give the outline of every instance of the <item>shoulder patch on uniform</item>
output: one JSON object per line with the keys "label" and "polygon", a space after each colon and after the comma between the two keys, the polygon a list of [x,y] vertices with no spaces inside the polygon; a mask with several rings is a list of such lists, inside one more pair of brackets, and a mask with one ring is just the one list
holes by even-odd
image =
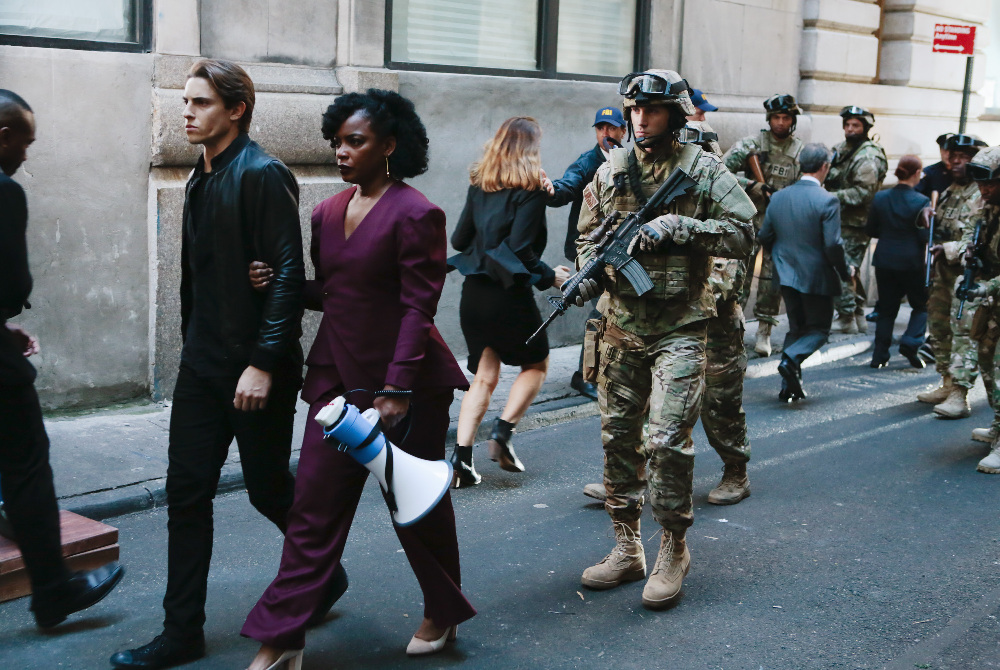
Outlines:
{"label": "shoulder patch on uniform", "polygon": [[591,211],[595,211],[598,207],[599,201],[593,191],[592,184],[587,184],[583,192],[583,200],[587,206]]}

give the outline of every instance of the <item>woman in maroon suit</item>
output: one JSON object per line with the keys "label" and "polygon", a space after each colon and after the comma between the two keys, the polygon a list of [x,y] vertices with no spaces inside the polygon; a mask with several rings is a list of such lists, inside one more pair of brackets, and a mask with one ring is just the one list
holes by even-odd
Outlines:
{"label": "woman in maroon suit", "polygon": [[[322,427],[313,420],[318,410],[349,389],[411,391],[412,395],[367,396],[355,393],[349,400],[363,410],[373,405],[380,414],[390,440],[406,452],[425,459],[443,459],[454,388],[468,389],[467,380],[432,322],[446,275],[445,213],[399,179],[423,173],[427,167],[427,136],[411,102],[393,92],[371,89],[365,94],[352,93],[338,98],[323,116],[323,133],[335,150],[342,178],[356,186],[322,202],[313,212],[311,253],[317,278],[306,286],[306,306],[324,312],[318,335],[306,361],[308,370],[301,395],[310,405],[279,573],[249,615],[241,633],[263,643],[251,670],[299,664],[308,622],[329,607],[331,584],[337,580],[341,555],[369,471],[324,440]],[[451,498],[447,495],[416,525],[395,529],[425,597],[424,619],[406,650],[411,655],[438,652],[455,634],[457,625],[476,613],[460,589],[460,567],[454,515]]]}

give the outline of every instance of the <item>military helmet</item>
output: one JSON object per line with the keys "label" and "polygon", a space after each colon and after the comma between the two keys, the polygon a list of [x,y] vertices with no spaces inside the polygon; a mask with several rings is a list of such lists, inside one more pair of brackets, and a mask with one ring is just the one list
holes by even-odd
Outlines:
{"label": "military helmet", "polygon": [[674,71],[653,69],[641,72],[633,72],[623,78],[619,85],[619,94],[624,97],[623,105],[625,109],[641,104],[652,104],[671,105],[679,107],[685,116],[697,114],[697,110],[691,100],[688,82]]}
{"label": "military helmet", "polygon": [[945,142],[943,148],[949,151],[958,150],[966,151],[975,154],[980,148],[988,146],[986,142],[977,136],[969,134],[960,134],[951,134]]}
{"label": "military helmet", "polygon": [[875,121],[874,115],[869,111],[858,106],[851,105],[843,108],[839,114],[845,122],[846,121],[851,118],[859,118],[867,129],[874,125]]}
{"label": "military helmet", "polygon": [[991,147],[981,150],[966,166],[966,172],[969,177],[976,181],[984,181],[1000,179],[1000,146],[995,147]]}
{"label": "military helmet", "polygon": [[682,144],[696,144],[706,151],[713,153],[719,156],[722,155],[721,147],[718,143],[718,135],[707,122],[687,121],[686,125],[678,131],[677,136],[678,142]]}
{"label": "military helmet", "polygon": [[936,138],[936,142],[939,147],[943,149],[946,148],[945,145],[949,138],[956,134],[951,132],[947,132],[940,135]]}
{"label": "military helmet", "polygon": [[793,95],[789,94],[774,94],[768,98],[763,102],[763,106],[767,114],[767,118],[770,119],[771,115],[775,113],[786,113],[794,115],[798,115],[802,113]]}

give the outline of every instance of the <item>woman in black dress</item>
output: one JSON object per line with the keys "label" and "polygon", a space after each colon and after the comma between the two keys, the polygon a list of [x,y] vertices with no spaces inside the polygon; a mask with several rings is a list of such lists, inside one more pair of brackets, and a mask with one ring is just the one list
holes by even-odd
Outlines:
{"label": "woman in black dress", "polygon": [[541,128],[531,117],[514,117],[506,120],[485,148],[483,158],[471,168],[467,201],[450,243],[461,253],[449,259],[449,266],[465,275],[460,306],[460,318],[469,353],[468,368],[475,376],[463,400],[457,430],[457,445],[451,461],[455,467],[454,488],[476,485],[481,480],[473,465],[472,444],[499,379],[501,363],[521,367],[501,416],[495,420],[488,445],[490,458],[507,471],[524,472],[524,467],[516,455],[511,440],[514,429],[537,394],[547,374],[548,340],[542,335],[529,346],[524,343],[541,324],[541,317],[533,296],[532,285],[540,290],[560,286],[572,273],[566,266],[550,267],[540,259],[546,244],[545,210],[547,193],[542,189],[540,146]]}

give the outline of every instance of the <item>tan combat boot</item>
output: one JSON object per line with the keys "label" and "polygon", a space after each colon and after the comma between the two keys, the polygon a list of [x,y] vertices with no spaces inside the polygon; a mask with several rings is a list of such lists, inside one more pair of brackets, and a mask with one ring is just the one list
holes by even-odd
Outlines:
{"label": "tan combat boot", "polygon": [[992,427],[988,428],[978,428],[972,430],[971,440],[992,444],[997,436],[996,430]]}
{"label": "tan combat boot", "polygon": [[951,419],[959,419],[971,416],[971,409],[967,399],[968,389],[962,386],[954,385],[947,399],[933,408],[934,413],[944,418]]}
{"label": "tan combat boot", "polygon": [[600,563],[586,569],[583,573],[581,581],[583,586],[598,590],[610,589],[624,582],[641,580],[646,574],[646,565],[643,547],[641,542],[640,521],[630,522],[614,522],[616,546]]}
{"label": "tan combat boot", "polygon": [[858,333],[865,334],[868,332],[868,328],[867,321],[863,312],[856,312],[854,316],[855,324]]}
{"label": "tan combat boot", "polygon": [[994,443],[994,445],[989,455],[988,455],[977,464],[977,471],[989,474],[1000,474],[1000,444]]}
{"label": "tan combat boot", "polygon": [[772,349],[770,340],[770,336],[772,328],[772,324],[759,320],[757,328],[754,350],[762,357],[766,357],[770,356]]}
{"label": "tan combat boot", "polygon": [[675,534],[664,529],[661,539],[661,543],[656,563],[653,571],[643,590],[642,603],[647,608],[656,610],[668,607],[679,595],[681,591],[683,578],[688,573],[690,565],[690,555],[683,535]]}
{"label": "tan combat boot", "polygon": [[836,332],[841,332],[847,334],[858,334],[858,327],[853,314],[846,316],[838,316],[834,322],[832,330]]}
{"label": "tan combat boot", "polygon": [[919,393],[917,396],[918,401],[935,405],[939,404],[945,401],[950,394],[953,387],[953,380],[950,374],[945,373],[942,378],[940,385],[936,389]]}
{"label": "tan combat boot", "polygon": [[729,505],[738,503],[751,494],[747,473],[746,463],[740,464],[726,464],[723,468],[723,475],[719,485],[708,494],[708,502],[717,505]]}
{"label": "tan combat boot", "polygon": [[584,486],[583,491],[584,495],[597,500],[606,501],[607,495],[605,485],[602,483],[591,483]]}

